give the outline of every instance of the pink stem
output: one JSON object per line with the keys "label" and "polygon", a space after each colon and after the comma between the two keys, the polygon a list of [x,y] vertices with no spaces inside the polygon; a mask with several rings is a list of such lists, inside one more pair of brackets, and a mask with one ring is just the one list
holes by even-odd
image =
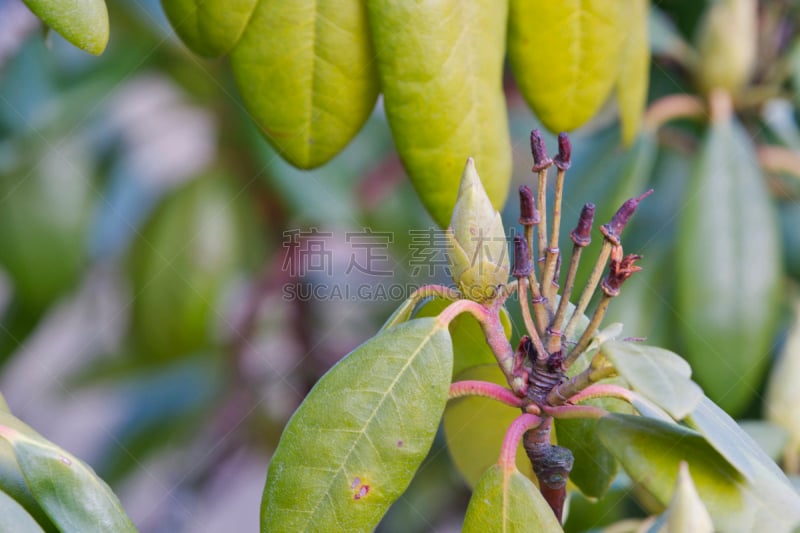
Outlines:
{"label": "pink stem", "polygon": [[631,391],[621,386],[610,384],[595,384],[587,387],[569,398],[567,402],[574,404],[590,399],[602,397],[612,397],[622,399],[632,404],[633,398]]}
{"label": "pink stem", "polygon": [[437,296],[447,300],[453,301],[459,298],[459,294],[456,290],[446,286],[435,284],[421,286],[412,293],[411,298],[420,299],[432,296]]}
{"label": "pink stem", "polygon": [[516,468],[516,453],[523,435],[532,428],[539,426],[542,422],[541,418],[533,414],[525,413],[517,417],[509,427],[505,435],[498,462],[507,472]]}
{"label": "pink stem", "polygon": [[449,390],[449,399],[453,399],[469,395],[490,398],[496,400],[512,407],[522,407],[522,399],[518,397],[510,390],[500,385],[494,383],[476,380],[465,380],[452,383]]}
{"label": "pink stem", "polygon": [[609,414],[609,412],[599,407],[584,405],[565,405],[556,407],[550,406],[542,406],[543,411],[554,418],[568,419],[585,418],[591,418],[596,419],[601,418]]}

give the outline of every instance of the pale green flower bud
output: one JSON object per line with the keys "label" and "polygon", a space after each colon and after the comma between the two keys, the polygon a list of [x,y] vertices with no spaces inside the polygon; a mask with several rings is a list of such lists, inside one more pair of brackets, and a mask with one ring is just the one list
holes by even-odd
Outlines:
{"label": "pale green flower bud", "polygon": [[699,26],[696,40],[700,61],[696,64],[695,77],[702,91],[708,93],[715,89],[723,89],[734,96],[750,78],[756,58],[757,34],[757,9],[756,0],[716,0],[709,3],[703,19]]}
{"label": "pale green flower bud", "polygon": [[666,512],[666,524],[661,533],[681,533],[689,531],[699,533],[713,533],[714,527],[711,518],[696,489],[692,479],[686,462],[681,462],[673,496],[670,504]]}
{"label": "pale green flower bud", "polygon": [[489,302],[497,296],[499,287],[507,282],[509,275],[509,263],[506,236],[500,215],[493,207],[476,171],[473,159],[469,157],[462,175],[457,198],[450,225],[446,233],[448,241],[448,258],[453,280],[464,297],[479,302]]}

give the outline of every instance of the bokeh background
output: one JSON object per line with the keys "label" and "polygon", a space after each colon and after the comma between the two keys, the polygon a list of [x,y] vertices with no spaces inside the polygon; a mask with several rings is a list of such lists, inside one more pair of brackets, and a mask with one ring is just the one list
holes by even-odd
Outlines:
{"label": "bokeh background", "polygon": [[[396,153],[380,100],[364,129],[343,153],[317,171],[300,171],[285,163],[260,136],[243,106],[226,62],[196,58],[177,40],[156,0],[109,1],[112,40],[102,57],[90,57],[44,29],[19,0],[0,0],[0,388],[16,416],[93,466],[109,482],[142,532],[256,531],[261,494],[269,458],[288,418],[321,374],[346,353],[372,335],[412,288],[432,281],[447,283],[441,236],[414,193]],[[691,344],[676,298],[674,258],[683,243],[677,233],[704,127],[691,120],[662,127],[652,145],[621,147],[617,113],[612,104],[572,136],[574,162],[567,179],[565,225],[571,224],[584,202],[592,201],[612,211],[626,195],[655,187],[626,234],[626,251],[644,254],[644,272],[630,280],[606,321],[624,321],[626,334],[684,353]],[[795,79],[800,79],[800,55],[796,40],[797,11],[790,2],[760,2],[759,63],[751,81],[750,102],[737,110],[755,143],[800,150]],[[754,355],[761,370],[728,388],[745,388],[747,400],[732,413],[744,419],[761,419],[768,373],[788,334],[800,270],[800,185],[791,160],[764,171],[781,239],[783,294],[768,303],[775,314],[768,351]],[[439,437],[411,487],[384,519],[379,531],[459,531],[469,494],[446,453],[444,439]],[[688,0],[653,1],[650,42],[653,53],[649,102],[669,94],[696,92],[685,58],[705,3]],[[506,93],[514,153],[513,192],[521,183],[533,184],[527,133],[539,125],[508,75]],[[618,490],[596,507],[578,501],[567,530],[580,531],[644,512],[625,490]],[[512,232],[518,215],[515,194],[511,194],[502,217]],[[785,442],[786,435],[772,427],[769,442]],[[725,365],[726,353],[698,354]],[[719,297],[737,300],[734,284]]]}

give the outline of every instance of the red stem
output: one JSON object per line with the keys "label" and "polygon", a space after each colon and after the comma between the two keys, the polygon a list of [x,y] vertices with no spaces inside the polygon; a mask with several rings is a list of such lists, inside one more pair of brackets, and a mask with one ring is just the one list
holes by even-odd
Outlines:
{"label": "red stem", "polygon": [[538,426],[542,423],[542,419],[536,415],[525,413],[517,417],[508,428],[502,446],[498,462],[507,472],[516,468],[516,453],[523,435],[529,430]]}
{"label": "red stem", "polygon": [[451,384],[449,391],[449,399],[453,399],[465,396],[479,396],[493,399],[510,406],[520,408],[523,404],[522,399],[518,397],[510,390],[500,385],[494,383],[477,380],[463,380]]}
{"label": "red stem", "polygon": [[590,418],[595,419],[602,418],[610,413],[602,408],[586,405],[575,405],[551,406],[545,405],[541,407],[544,412],[554,418],[568,419],[585,418]]}
{"label": "red stem", "polygon": [[632,392],[625,388],[617,385],[609,384],[595,384],[587,387],[569,398],[567,402],[574,404],[590,399],[602,397],[609,397],[618,398],[626,401],[631,404],[633,400]]}

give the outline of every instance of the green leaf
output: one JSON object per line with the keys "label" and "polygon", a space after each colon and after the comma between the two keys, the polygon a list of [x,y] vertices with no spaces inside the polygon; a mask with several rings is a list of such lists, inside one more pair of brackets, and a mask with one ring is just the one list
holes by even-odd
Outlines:
{"label": "green leaf", "polygon": [[[485,364],[495,363],[496,359],[486,341],[485,336],[478,321],[471,314],[465,313],[456,317],[449,325],[449,329],[452,340],[454,357],[453,374],[454,378],[469,368]],[[416,314],[416,318],[432,316],[438,316],[451,302],[437,297],[424,304]],[[512,328],[508,312],[505,308],[500,307],[500,316],[506,337],[510,338]],[[505,385],[506,381],[504,380],[498,383]]]}
{"label": "green leaf", "polygon": [[769,359],[769,351],[775,329],[782,281],[779,236],[776,219],[750,136],[736,121],[723,119],[711,124],[699,152],[681,216],[677,254],[677,312],[686,346],[685,355],[694,369],[694,377],[710,397],[731,414],[741,412],[753,398],[753,391],[757,390]]}
{"label": "green leaf", "polygon": [[680,462],[685,460],[688,464],[700,497],[711,515],[717,530],[728,531],[753,531],[756,527],[765,531],[788,531],[800,521],[800,497],[791,488],[784,476],[780,479],[758,460],[751,461],[755,474],[754,482],[749,482],[699,434],[691,429],[646,418],[623,415],[611,415],[598,420],[598,430],[602,441],[617,458],[634,481],[640,483],[659,501],[665,505],[669,502],[675,482]]}
{"label": "green leaf", "polygon": [[796,448],[795,452],[800,453],[800,389],[798,385],[800,381],[800,297],[794,303],[794,320],[788,333],[786,341],[776,362],[771,371],[768,383],[765,404],[765,415],[770,421],[786,430],[789,434]]}
{"label": "green leaf", "polygon": [[180,37],[192,51],[203,56],[216,57],[225,54],[238,42],[259,0],[161,0],[163,8],[172,26]]}
{"label": "green leaf", "polygon": [[509,471],[499,464],[495,464],[486,471],[475,488],[468,506],[463,527],[463,533],[524,532],[556,532],[563,531],[551,509],[533,482],[515,468]]}
{"label": "green leaf", "polygon": [[[574,455],[574,465],[569,478],[580,490],[586,496],[592,498],[602,498],[608,490],[618,471],[619,465],[616,459],[604,446],[600,440],[596,430],[597,420],[593,419],[582,418],[577,419],[559,419],[555,421],[555,431],[558,444],[569,449]],[[612,411],[618,411],[624,402],[613,399],[592,399],[580,404],[600,407]]]}
{"label": "green leaf", "polygon": [[765,420],[740,420],[737,425],[760,447],[769,458],[776,462],[780,460],[786,450],[790,438],[789,433],[782,428]]}
{"label": "green leaf", "polygon": [[48,26],[61,35],[68,41],[79,48],[94,55],[100,55],[106,47],[109,37],[109,25],[107,9],[104,0],[23,0],[28,7]]}
{"label": "green leaf", "polygon": [[43,532],[43,530],[25,509],[10,496],[4,492],[0,490],[0,531],[20,533],[32,533]]}
{"label": "green leaf", "polygon": [[[469,486],[474,487],[485,471],[497,461],[505,434],[511,424],[520,414],[519,410],[508,406],[492,399],[474,396],[468,396],[455,399],[449,401],[444,413],[443,426],[448,451],[458,471]],[[507,386],[506,378],[496,364],[471,367],[458,375],[454,381],[471,380],[480,380]],[[516,460],[517,468],[530,478],[534,479],[531,464],[521,444],[517,450]]]}
{"label": "green leaf", "polygon": [[243,195],[227,174],[211,174],[201,177],[173,192],[158,208],[138,236],[132,248],[128,266],[135,296],[132,311],[136,342],[140,343],[142,357],[163,361],[208,349],[217,343],[215,323],[220,321],[220,308],[227,288],[250,267],[253,251],[259,249],[259,244],[253,233],[255,214],[253,205],[247,195]]}
{"label": "green leaf", "polygon": [[607,99],[620,71],[622,47],[629,29],[630,2],[617,0],[568,0],[557,2],[532,2],[525,0],[511,0],[510,5],[508,40],[508,52],[511,65],[522,94],[537,116],[547,128],[554,132],[567,131],[577,128],[590,119]]}
{"label": "green leaf", "polygon": [[620,375],[629,382],[632,388],[664,409],[673,417],[679,420],[687,416],[703,398],[703,391],[690,379],[691,369],[686,361],[676,354],[667,350],[632,342],[609,341],[601,346],[601,351],[609,360]]}
{"label": "green leaf", "polygon": [[258,3],[240,40],[231,53],[231,64],[245,104],[262,132],[281,155],[294,165],[306,169],[316,167],[330,160],[344,148],[361,128],[373,109],[379,91],[364,2],[357,0],[331,2],[262,0]]}
{"label": "green leaf", "polygon": [[353,351],[323,376],[288,423],[270,464],[261,509],[261,531],[301,531],[312,529],[323,531],[368,530],[374,528],[387,509],[404,491],[430,448],[446,402],[452,367],[452,352],[448,330],[432,318],[423,318],[395,326],[368,341]]}
{"label": "green leaf", "polygon": [[633,140],[638,132],[646,103],[649,78],[650,52],[648,33],[648,22],[649,0],[630,0],[626,9],[626,17],[627,36],[621,54],[619,64],[620,68],[616,86],[617,101],[620,109],[623,141],[627,144]]}
{"label": "green leaf", "polygon": [[100,531],[135,532],[136,528],[126,514],[117,498],[111,490],[95,473],[90,467],[77,458],[46,440],[10,415],[0,412],[0,438],[10,444],[29,491],[60,531]]}
{"label": "green leaf", "polygon": [[504,205],[511,176],[511,153],[502,77],[507,10],[505,2],[479,1],[408,2],[401,0],[368,0],[367,5],[386,111],[398,151],[411,180],[423,203],[440,227],[448,227],[464,163],[468,157],[473,157],[484,186],[495,208],[499,210]]}

